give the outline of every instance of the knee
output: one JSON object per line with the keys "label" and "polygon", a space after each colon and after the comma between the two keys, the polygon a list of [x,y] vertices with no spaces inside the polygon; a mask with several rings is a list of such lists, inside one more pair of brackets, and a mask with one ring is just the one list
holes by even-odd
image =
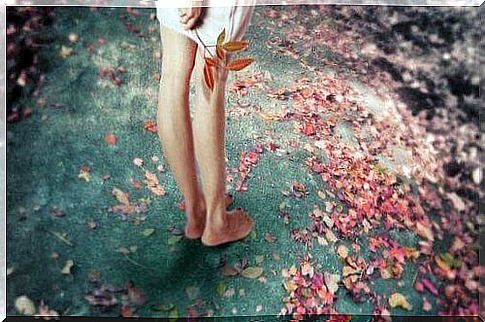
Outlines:
{"label": "knee", "polygon": [[167,83],[176,84],[180,82],[187,84],[190,82],[191,75],[194,68],[194,63],[189,60],[182,57],[167,57],[162,60],[162,72],[161,79],[162,83]]}

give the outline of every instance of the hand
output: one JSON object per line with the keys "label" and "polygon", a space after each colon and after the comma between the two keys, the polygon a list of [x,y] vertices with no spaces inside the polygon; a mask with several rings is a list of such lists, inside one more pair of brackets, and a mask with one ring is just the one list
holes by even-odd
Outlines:
{"label": "hand", "polygon": [[[203,8],[201,7],[197,7],[193,6],[189,8],[181,8],[179,9],[180,17],[180,21],[186,30],[192,29],[196,26],[200,19],[202,15],[202,12]],[[202,2],[198,1],[196,1],[200,3]]]}

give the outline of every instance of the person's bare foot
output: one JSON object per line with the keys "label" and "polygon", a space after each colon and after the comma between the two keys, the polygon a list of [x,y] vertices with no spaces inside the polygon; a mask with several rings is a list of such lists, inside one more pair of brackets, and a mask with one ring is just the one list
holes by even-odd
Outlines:
{"label": "person's bare foot", "polygon": [[[187,212],[186,208],[187,219],[187,223],[185,229],[185,234],[186,238],[191,239],[196,239],[201,238],[205,227],[206,215],[206,211],[205,204],[203,203],[193,210],[194,214],[193,215]],[[225,204],[226,208],[230,206],[233,202],[234,198],[231,194],[226,194],[225,199]]]}
{"label": "person's bare foot", "polygon": [[250,233],[253,227],[254,223],[251,217],[242,209],[236,209],[226,213],[226,217],[224,221],[224,225],[220,227],[212,227],[206,224],[201,240],[204,245],[209,246],[215,246],[243,239]]}

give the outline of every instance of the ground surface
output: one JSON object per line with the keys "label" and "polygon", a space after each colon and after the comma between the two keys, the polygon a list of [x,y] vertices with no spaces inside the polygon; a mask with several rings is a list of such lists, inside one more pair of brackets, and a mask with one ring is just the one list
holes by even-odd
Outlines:
{"label": "ground surface", "polygon": [[[236,198],[233,207],[244,207],[256,220],[255,230],[245,241],[211,249],[179,236],[184,224],[184,212],[178,208],[181,197],[161,152],[159,141],[148,121],[155,119],[161,48],[154,10],[57,8],[56,21],[47,29],[57,40],[42,52],[46,81],[37,97],[24,97],[19,104],[33,107],[33,115],[8,126],[7,201],[8,304],[10,314],[15,314],[15,299],[24,294],[38,306],[41,300],[61,315],[147,316],[152,317],[198,315],[228,316],[277,314],[283,309],[290,313],[316,312],[354,314],[388,313],[400,315],[433,314],[446,312],[475,314],[478,310],[477,277],[484,272],[478,266],[477,248],[478,222],[476,198],[470,200],[454,192],[443,178],[440,151],[424,125],[410,113],[414,106],[401,96],[395,81],[376,64],[371,67],[364,53],[373,50],[343,31],[324,8],[258,7],[247,37],[251,42],[247,54],[257,61],[246,70],[232,75],[228,83],[227,128],[228,186]],[[468,187],[473,193],[477,180],[472,163]]]}

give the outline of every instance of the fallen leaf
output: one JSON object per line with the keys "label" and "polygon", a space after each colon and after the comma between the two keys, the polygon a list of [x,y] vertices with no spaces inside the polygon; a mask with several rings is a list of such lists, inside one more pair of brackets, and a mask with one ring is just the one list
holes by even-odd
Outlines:
{"label": "fallen leaf", "polygon": [[130,204],[129,197],[128,199],[128,194],[115,187],[113,187],[112,192],[112,194],[116,197],[117,201],[123,205],[129,206]]}
{"label": "fallen leaf", "polygon": [[336,242],[338,240],[335,235],[330,229],[326,229],[325,236],[326,239],[330,242]]}
{"label": "fallen leaf", "polygon": [[339,245],[337,248],[337,254],[343,259],[347,258],[348,256],[348,248],[344,245]]}
{"label": "fallen leaf", "polygon": [[157,123],[153,120],[148,120],[144,122],[144,129],[148,131],[149,132],[153,133],[157,133],[158,132]]}
{"label": "fallen leaf", "polygon": [[52,310],[50,310],[48,306],[45,304],[43,300],[41,300],[39,305],[37,314],[35,314],[36,319],[37,318],[41,317],[45,320],[48,321],[52,319],[56,319],[60,316],[59,315],[56,311]]}
{"label": "fallen leaf", "polygon": [[147,237],[151,235],[155,232],[155,229],[151,228],[146,228],[148,229],[143,230],[142,234]]}
{"label": "fallen leaf", "polygon": [[239,273],[238,272],[234,267],[229,265],[228,263],[221,268],[221,272],[223,276],[235,276]]}
{"label": "fallen leaf", "polygon": [[140,288],[134,287],[132,283],[131,282],[128,288],[128,297],[131,303],[140,306],[147,302],[147,297],[143,291]]}
{"label": "fallen leaf", "polygon": [[338,288],[338,283],[340,280],[340,275],[336,274],[332,274],[325,272],[324,275],[325,283],[329,292],[333,294],[334,294],[337,292]]}
{"label": "fallen leaf", "polygon": [[448,193],[447,195],[448,197],[451,201],[455,209],[460,212],[464,211],[466,208],[466,206],[462,198],[457,195],[457,194],[453,192],[454,193]]}
{"label": "fallen leaf", "polygon": [[61,274],[69,275],[71,274],[71,270],[74,265],[74,264],[73,260],[70,259],[66,261],[64,266],[61,272],[63,273]]}
{"label": "fallen leaf", "polygon": [[308,276],[311,278],[313,277],[314,273],[314,269],[312,265],[307,261],[305,261],[301,266],[301,274],[304,276]]}
{"label": "fallen leaf", "polygon": [[78,175],[78,178],[81,179],[85,180],[87,182],[91,181],[90,180],[90,168],[86,166],[82,166]]}
{"label": "fallen leaf", "polygon": [[177,321],[179,316],[178,313],[178,311],[176,307],[175,307],[169,311],[168,317],[171,322],[173,321]]}
{"label": "fallen leaf", "polygon": [[430,226],[426,226],[419,221],[417,221],[416,224],[416,231],[419,236],[426,239],[430,241],[434,241],[434,236]]}
{"label": "fallen leaf", "polygon": [[151,310],[156,311],[164,311],[166,312],[171,310],[175,307],[174,304],[170,303],[169,304],[153,305],[151,306]]}
{"label": "fallen leaf", "polygon": [[34,304],[32,300],[30,300],[27,296],[23,295],[24,296],[17,297],[15,301],[15,307],[18,313],[24,315],[33,315],[36,313],[36,309]]}
{"label": "fallen leaf", "polygon": [[110,145],[116,145],[117,141],[117,137],[113,134],[111,133],[109,133],[105,135],[105,142]]}
{"label": "fallen leaf", "polygon": [[68,47],[63,45],[60,50],[59,55],[63,58],[65,59],[72,55],[73,51],[73,48]]}
{"label": "fallen leaf", "polygon": [[308,191],[305,185],[299,182],[294,182],[292,186],[292,191],[295,197],[300,198],[308,194]]}
{"label": "fallen leaf", "polygon": [[264,238],[265,238],[266,241],[270,243],[274,243],[276,239],[271,233],[266,233]]}
{"label": "fallen leaf", "polygon": [[182,240],[183,236],[179,235],[178,236],[176,235],[172,235],[168,240],[168,245],[171,246],[175,245],[176,244],[180,241]]}
{"label": "fallen leaf", "polygon": [[89,220],[86,222],[86,226],[89,228],[94,230],[97,226],[96,222],[93,220]]}
{"label": "fallen leaf", "polygon": [[186,286],[186,291],[187,295],[190,300],[194,300],[199,297],[199,295],[200,291],[198,287],[194,286],[188,286],[187,288]]}
{"label": "fallen leaf", "polygon": [[411,310],[412,309],[412,305],[408,302],[405,296],[400,293],[396,293],[393,293],[389,299],[389,305],[393,308],[400,307],[407,310]]}
{"label": "fallen leaf", "polygon": [[126,255],[130,254],[130,250],[129,250],[125,247],[120,247],[120,248],[116,250],[118,252],[124,255]]}
{"label": "fallen leaf", "polygon": [[144,162],[143,160],[139,158],[135,158],[134,160],[133,158],[133,164],[134,164],[139,167],[142,167]]}
{"label": "fallen leaf", "polygon": [[149,190],[153,193],[158,196],[165,196],[166,192],[166,191],[160,184],[156,175],[148,171],[145,171],[145,175],[146,179],[145,181]]}
{"label": "fallen leaf", "polygon": [[50,210],[50,214],[51,216],[59,218],[60,217],[64,217],[65,215],[65,213],[61,210],[55,207]]}
{"label": "fallen leaf", "polygon": [[233,287],[231,287],[227,289],[223,294],[224,297],[227,298],[232,298],[234,297],[236,292],[235,293],[235,288]]}
{"label": "fallen leaf", "polygon": [[241,274],[244,277],[252,279],[255,279],[262,275],[263,271],[264,270],[260,267],[248,267],[242,271]]}
{"label": "fallen leaf", "polygon": [[216,289],[217,293],[220,297],[224,296],[226,290],[226,286],[223,281],[220,281],[218,284]]}
{"label": "fallen leaf", "polygon": [[133,317],[133,312],[130,307],[126,304],[123,304],[121,307],[120,312],[120,316],[123,317]]}
{"label": "fallen leaf", "polygon": [[423,297],[423,305],[422,309],[427,312],[431,311],[432,310],[432,306],[428,299],[425,297]]}

